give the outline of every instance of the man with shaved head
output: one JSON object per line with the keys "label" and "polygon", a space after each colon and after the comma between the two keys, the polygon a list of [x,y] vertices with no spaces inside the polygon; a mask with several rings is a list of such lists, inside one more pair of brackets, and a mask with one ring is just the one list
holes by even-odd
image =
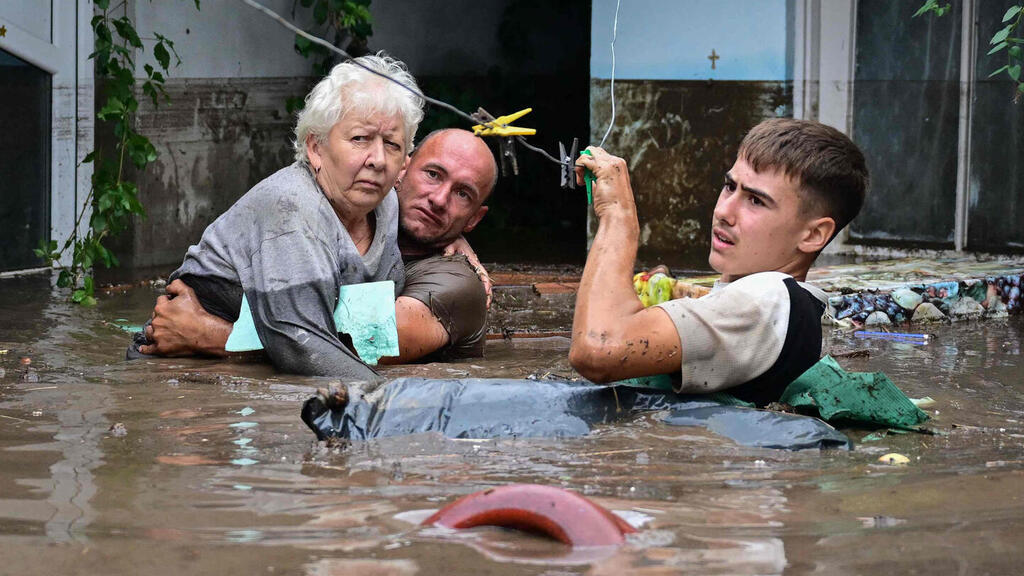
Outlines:
{"label": "man with shaved head", "polygon": [[[476,227],[488,210],[484,204],[497,182],[497,168],[493,155],[485,143],[470,132],[459,129],[446,129],[429,133],[414,150],[395,184],[399,202],[399,245],[406,268],[406,284],[396,303],[400,356],[380,359],[382,363],[402,363],[421,359],[442,360],[481,356],[485,342],[487,294],[479,275],[484,273],[482,268],[471,265],[463,255],[444,256],[445,248]],[[232,328],[231,323],[202,309],[191,288],[178,279],[167,286],[168,296],[160,296],[145,334],[151,343],[137,348],[143,354],[166,356],[204,355],[225,356],[224,346]]]}

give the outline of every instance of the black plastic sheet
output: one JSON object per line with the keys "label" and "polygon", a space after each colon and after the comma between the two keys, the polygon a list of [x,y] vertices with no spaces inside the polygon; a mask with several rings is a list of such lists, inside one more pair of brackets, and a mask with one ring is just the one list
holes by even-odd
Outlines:
{"label": "black plastic sheet", "polygon": [[850,448],[850,442],[845,436],[824,422],[815,418],[719,404],[699,396],[687,396],[659,390],[597,385],[587,382],[516,379],[446,379],[400,378],[375,387],[354,385],[348,387],[348,403],[342,408],[329,409],[318,397],[311,398],[303,408],[303,418],[320,439],[333,438],[360,440],[428,432],[436,432],[452,438],[576,437],[588,434],[594,425],[612,423],[644,411],[664,411],[667,424],[702,426],[744,445],[788,449],[823,448]]}

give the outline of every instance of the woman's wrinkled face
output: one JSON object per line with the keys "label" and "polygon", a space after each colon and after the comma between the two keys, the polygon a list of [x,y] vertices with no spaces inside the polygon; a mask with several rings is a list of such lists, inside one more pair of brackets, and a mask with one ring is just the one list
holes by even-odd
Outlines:
{"label": "woman's wrinkled face", "polygon": [[312,136],[307,139],[307,154],[319,184],[341,218],[363,217],[374,209],[389,192],[406,160],[406,135],[401,116],[378,113],[366,114],[350,112],[334,125],[322,143]]}

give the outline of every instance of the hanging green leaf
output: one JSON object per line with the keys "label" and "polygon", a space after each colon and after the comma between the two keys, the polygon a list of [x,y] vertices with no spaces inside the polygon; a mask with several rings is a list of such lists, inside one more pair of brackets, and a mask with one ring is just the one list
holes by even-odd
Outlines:
{"label": "hanging green leaf", "polygon": [[988,79],[999,74],[1005,71],[1009,68],[1009,65],[1005,65],[994,71],[988,75]]}
{"label": "hanging green leaf", "polygon": [[1002,22],[1005,23],[1012,19],[1020,13],[1022,9],[1022,5],[1015,5],[1010,7],[1004,15]]}
{"label": "hanging green leaf", "polygon": [[1004,49],[1008,46],[1008,42],[1004,41],[992,48],[987,54],[990,55],[994,54]]}
{"label": "hanging green leaf", "polygon": [[1012,24],[1005,27],[994,34],[989,44],[997,44],[1004,41],[1008,36],[1014,27]]}
{"label": "hanging green leaf", "polygon": [[153,46],[153,54],[157,61],[163,69],[167,70],[169,68],[170,60],[170,55],[163,42],[159,42]]}
{"label": "hanging green leaf", "polygon": [[136,48],[142,48],[142,42],[137,33],[130,20],[126,16],[119,19],[113,20],[112,22],[119,35],[127,41],[132,46]]}

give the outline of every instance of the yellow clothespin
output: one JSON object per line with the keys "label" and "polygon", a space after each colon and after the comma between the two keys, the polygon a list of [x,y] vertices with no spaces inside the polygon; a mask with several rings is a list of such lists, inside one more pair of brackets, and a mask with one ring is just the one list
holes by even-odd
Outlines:
{"label": "yellow clothespin", "polygon": [[476,136],[499,136],[503,137],[520,136],[529,136],[537,134],[535,129],[510,126],[508,124],[531,112],[533,108],[528,108],[512,114],[499,117],[489,122],[482,124],[473,126],[473,131]]}

